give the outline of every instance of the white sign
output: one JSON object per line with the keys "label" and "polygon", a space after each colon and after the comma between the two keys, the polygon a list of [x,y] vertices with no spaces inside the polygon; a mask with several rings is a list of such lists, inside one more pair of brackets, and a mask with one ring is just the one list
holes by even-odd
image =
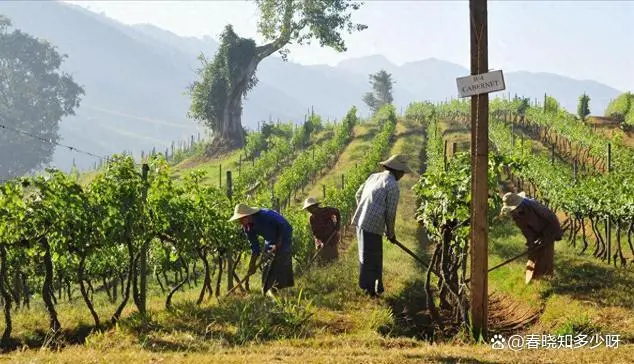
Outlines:
{"label": "white sign", "polygon": [[467,97],[475,95],[494,92],[504,90],[505,86],[503,74],[501,70],[481,74],[468,76],[464,77],[456,78],[459,95],[461,97]]}

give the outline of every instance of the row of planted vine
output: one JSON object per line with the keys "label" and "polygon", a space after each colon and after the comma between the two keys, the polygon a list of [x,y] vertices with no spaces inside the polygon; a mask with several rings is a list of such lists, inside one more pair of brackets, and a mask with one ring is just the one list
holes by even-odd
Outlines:
{"label": "row of planted vine", "polygon": [[627,146],[617,137],[608,138],[604,135],[595,132],[591,126],[577,119],[575,115],[569,113],[564,110],[544,110],[544,108],[525,105],[520,98],[511,101],[496,99],[491,102],[492,115],[526,131],[529,135],[556,149],[559,154],[571,162],[577,161],[581,166],[585,166],[603,173],[607,172],[618,173],[634,174],[634,150]]}
{"label": "row of planted vine", "polygon": [[[140,173],[131,156],[114,156],[89,185],[81,186],[75,178],[51,169],[47,175],[13,180],[0,186],[0,294],[4,308],[5,328],[1,344],[6,345],[12,332],[11,311],[16,307],[29,306],[34,292],[38,292],[48,313],[50,330],[59,333],[61,326],[57,312],[55,290],[64,288],[69,299],[73,288],[78,287],[83,301],[93,318],[96,327],[103,326],[103,315],[94,305],[95,291],[105,291],[112,304],[116,304],[106,321],[117,322],[130,299],[144,314],[142,280],[152,278],[167,295],[165,304],[169,308],[174,294],[191,279],[197,279],[199,268],[203,271],[198,304],[219,292],[224,270],[230,259],[235,267],[249,247],[237,224],[227,222],[235,202],[246,199],[246,192],[237,189],[231,200],[224,191],[204,184],[204,171],[192,171],[179,181],[172,179],[169,165],[161,155],[153,155],[148,161],[149,170]],[[279,176],[280,181],[327,166],[349,141],[352,129],[357,121],[356,110],[352,109],[341,124],[335,127],[333,139],[315,148],[315,161],[310,151],[301,152],[299,160]],[[328,203],[341,208],[339,201],[349,205],[357,186],[387,153],[396,120],[394,110],[390,109],[364,163],[351,174],[345,189],[329,191]],[[289,209],[284,213],[294,226],[294,254],[301,259],[313,246],[306,212]],[[149,251],[147,273],[150,277],[140,275],[145,248]],[[296,179],[295,184],[285,183],[288,189],[298,188],[307,179]],[[254,201],[268,207],[270,202],[259,198]],[[175,272],[172,282],[167,272]],[[216,275],[215,287],[211,279]]]}
{"label": "row of planted vine", "polygon": [[[421,123],[426,130],[426,170],[414,188],[419,206],[416,213],[416,218],[425,228],[433,247],[433,253],[426,274],[425,286],[426,296],[426,305],[434,322],[438,325],[438,330],[433,335],[452,335],[450,331],[469,326],[468,310],[469,304],[468,293],[465,288],[467,261],[469,246],[471,177],[470,157],[468,153],[458,153],[445,163],[443,135],[439,121],[444,116],[442,108],[430,103],[413,103],[407,109],[406,116]],[[499,173],[504,163],[502,158],[489,154],[489,221],[493,219],[501,201],[497,193]],[[439,300],[441,310],[452,312],[454,317],[441,317],[440,311],[435,302],[436,296]],[[438,278],[435,282],[437,290],[433,289],[432,274]],[[447,320],[452,321],[450,325],[444,326]],[[455,321],[461,324],[454,325]]]}
{"label": "row of planted vine", "polygon": [[244,195],[253,194],[258,188],[263,186],[278,172],[280,167],[293,160],[298,153],[310,146],[312,137],[319,131],[333,132],[335,124],[324,127],[321,122],[321,118],[314,113],[303,125],[296,129],[290,124],[275,125],[269,124],[264,125],[261,132],[249,134],[245,148],[246,156],[253,159],[252,167],[240,168],[240,172],[235,180],[233,188],[236,195]]}
{"label": "row of planted vine", "polygon": [[[553,158],[547,153],[535,152],[532,142],[519,143],[514,135],[512,123],[508,122],[506,117],[499,119],[504,115],[495,112],[490,121],[490,141],[498,153],[510,159],[506,171],[507,177],[513,179],[515,184],[528,191],[529,195],[542,201],[554,209],[563,211],[569,218],[570,226],[568,240],[575,246],[578,237],[582,242],[581,254],[589,248],[589,240],[594,237],[593,255],[616,265],[627,266],[627,259],[623,247],[626,240],[634,257],[634,246],[632,238],[634,234],[634,178],[631,172],[631,167],[605,174],[590,170],[582,173],[568,163]],[[440,106],[444,116],[460,122],[468,122],[468,102],[455,102]],[[623,153],[616,159],[622,161],[629,158],[627,150],[619,150]],[[616,232],[614,245],[611,240],[612,227]],[[586,140],[601,140],[601,137],[587,137]]]}
{"label": "row of planted vine", "polygon": [[[218,269],[215,291],[219,294],[222,272],[229,254],[237,261],[247,246],[237,226],[226,222],[233,208],[224,192],[203,184],[204,173],[193,171],[178,183],[171,178],[170,167],[162,155],[151,155],[148,161],[149,171],[141,174],[131,156],[120,155],[112,157],[89,186],[82,186],[76,178],[55,170],[48,170],[46,175],[19,179],[0,185],[0,295],[4,310],[5,328],[1,344],[6,345],[12,332],[11,309],[22,306],[29,308],[32,298],[39,293],[49,317],[51,330],[58,332],[61,327],[56,309],[58,299],[62,299],[63,292],[70,301],[73,289],[77,287],[98,328],[104,322],[95,308],[93,298],[95,291],[104,291],[115,308],[109,318],[113,323],[118,320],[131,298],[140,311],[144,311],[144,293],[141,287],[141,280],[142,252],[149,250],[146,273],[152,274],[162,291],[168,290],[166,305],[170,305],[173,294],[191,279],[198,279],[197,263],[203,271],[203,284],[198,300],[199,304],[213,293],[211,278]],[[317,123],[311,123],[311,128],[303,126],[295,128],[288,144],[293,149],[307,146]],[[175,272],[172,283],[168,273]]]}
{"label": "row of planted vine", "polygon": [[[332,167],[336,161],[339,155],[350,141],[352,136],[352,130],[358,121],[356,114],[356,108],[352,108],[348,113],[329,141],[304,152],[279,175],[272,194],[268,191],[262,191],[250,201],[257,205],[266,206],[280,205],[275,200],[280,196],[286,196],[286,202],[282,211],[284,217],[293,225],[293,250],[296,260],[302,264],[307,262],[314,251],[308,220],[308,214],[297,207],[293,207],[290,203],[290,196],[298,190],[306,186],[319,171]],[[358,187],[369,174],[376,170],[379,161],[387,155],[395,129],[396,117],[394,107],[390,105],[378,111],[372,121],[380,125],[381,129],[374,140],[362,163],[352,170],[347,172],[347,180],[342,189],[331,185],[328,189],[323,204],[336,207],[341,211],[342,221],[347,222],[356,205],[354,196]]]}

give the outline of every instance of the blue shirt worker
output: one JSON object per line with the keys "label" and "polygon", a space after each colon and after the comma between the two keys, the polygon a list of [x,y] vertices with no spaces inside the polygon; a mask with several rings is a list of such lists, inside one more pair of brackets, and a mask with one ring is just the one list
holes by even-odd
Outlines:
{"label": "blue shirt worker", "polygon": [[262,271],[262,285],[264,295],[271,290],[275,291],[282,288],[294,286],[291,243],[292,239],[292,227],[284,217],[275,211],[270,209],[250,207],[244,204],[235,205],[234,214],[229,221],[239,220],[250,243],[252,252],[249,274],[253,274],[255,270],[255,261],[260,254],[260,244],[258,238],[262,237],[265,242],[264,246],[265,252],[274,254],[272,261],[264,265]]}

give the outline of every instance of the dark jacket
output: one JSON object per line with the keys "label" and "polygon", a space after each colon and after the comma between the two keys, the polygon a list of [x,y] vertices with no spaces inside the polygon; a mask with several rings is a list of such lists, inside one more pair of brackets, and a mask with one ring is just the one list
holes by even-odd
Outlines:
{"label": "dark jacket", "polygon": [[511,216],[526,238],[529,245],[535,242],[535,240],[540,239],[544,242],[558,241],[562,239],[563,233],[558,219],[552,211],[540,203],[534,200],[525,198],[518,208],[512,212]]}
{"label": "dark jacket", "polygon": [[[339,209],[328,207],[317,207],[315,212],[311,214],[309,219],[311,225],[311,229],[315,237],[325,243],[334,231],[340,228],[341,215]],[[336,222],[332,221],[335,216]]]}

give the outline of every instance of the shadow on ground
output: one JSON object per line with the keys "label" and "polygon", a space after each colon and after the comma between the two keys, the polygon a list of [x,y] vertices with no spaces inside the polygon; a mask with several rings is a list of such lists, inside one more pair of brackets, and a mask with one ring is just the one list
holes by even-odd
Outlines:
{"label": "shadow on ground", "polygon": [[600,263],[588,262],[579,262],[580,258],[558,255],[556,259],[556,273],[551,285],[543,294],[543,299],[553,294],[560,294],[569,295],[575,299],[591,301],[601,305],[610,306],[617,306],[634,310],[634,274],[631,270],[616,268]]}

